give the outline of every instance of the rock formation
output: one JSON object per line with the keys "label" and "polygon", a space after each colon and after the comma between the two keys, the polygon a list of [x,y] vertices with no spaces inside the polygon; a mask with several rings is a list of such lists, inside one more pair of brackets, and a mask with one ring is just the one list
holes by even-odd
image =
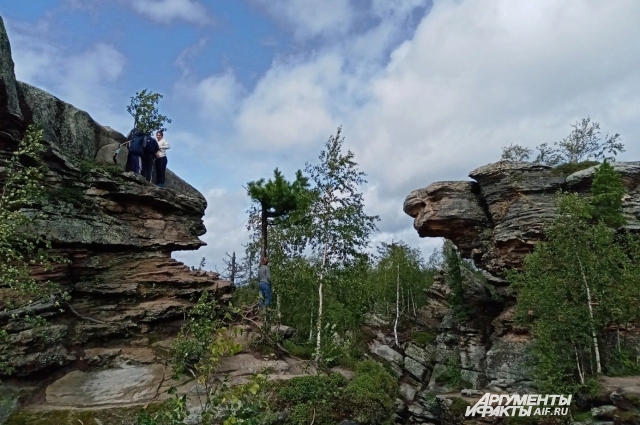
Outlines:
{"label": "rock formation", "polygon": [[[507,269],[520,266],[524,257],[531,252],[536,242],[543,238],[542,230],[555,216],[554,194],[561,190],[589,194],[595,167],[588,168],[565,177],[549,166],[527,163],[498,162],[478,168],[468,175],[476,181],[458,182],[436,182],[425,188],[413,191],[404,201],[404,212],[414,218],[414,226],[420,237],[443,237],[452,241],[459,249],[463,257],[472,259],[478,267],[497,277],[503,276]],[[622,176],[627,192],[623,205],[629,229],[640,230],[640,162],[613,162],[613,166]]]}
{"label": "rock formation", "polygon": [[[20,311],[11,311],[5,300],[12,290],[0,283],[0,325],[9,332],[9,342],[0,348],[0,359],[7,361],[17,377],[47,377],[58,368],[79,366],[87,351],[117,346],[126,341],[147,336],[153,340],[175,332],[186,311],[203,291],[208,290],[223,298],[232,288],[231,283],[220,279],[216,273],[198,273],[170,258],[173,250],[195,250],[205,244],[198,238],[206,232],[202,219],[207,203],[199,192],[169,171],[165,189],[160,189],[138,176],[101,163],[111,163],[114,151],[126,137],[111,128],[101,126],[86,113],[38,88],[16,81],[8,38],[0,17],[0,157],[6,158],[17,146],[29,124],[37,122],[43,129],[47,151],[45,159],[49,169],[44,182],[50,197],[42,207],[36,231],[49,237],[55,254],[68,259],[69,264],[59,264],[47,271],[34,268],[33,273],[38,279],[55,281],[72,296],[68,306],[63,308],[48,299],[37,300],[29,307],[49,321],[43,328],[20,318]],[[116,160],[122,166],[128,154],[124,148]],[[0,167],[0,186],[5,171]]]}
{"label": "rock formation", "polygon": [[[473,261],[485,273],[488,285],[473,285],[465,289],[465,297],[472,311],[473,320],[457,321],[448,305],[449,290],[441,275],[427,291],[428,304],[422,310],[422,327],[435,335],[434,341],[422,346],[410,342],[402,348],[405,354],[384,352],[387,358],[398,358],[397,365],[405,367],[403,373],[411,390],[404,392],[412,397],[403,399],[405,416],[410,416],[413,423],[435,420],[433,400],[425,398],[430,392],[449,392],[448,388],[439,384],[437,378],[446,368],[447,358],[457,361],[467,388],[473,388],[462,394],[471,395],[479,389],[514,392],[533,391],[528,369],[530,335],[513,323],[514,299],[508,290],[508,284],[503,278],[508,269],[521,267],[523,259],[543,237],[543,228],[554,219],[556,212],[554,194],[562,190],[588,195],[595,171],[593,167],[565,176],[551,167],[539,164],[499,162],[480,167],[470,173],[471,181],[437,182],[412,192],[404,201],[404,212],[414,218],[414,226],[420,237],[443,237],[452,241],[458,248],[462,256]],[[614,169],[621,174],[626,191],[623,207],[627,220],[626,229],[640,231],[640,162],[613,162]],[[408,367],[417,361],[422,368]],[[384,353],[378,346],[374,352]]]}

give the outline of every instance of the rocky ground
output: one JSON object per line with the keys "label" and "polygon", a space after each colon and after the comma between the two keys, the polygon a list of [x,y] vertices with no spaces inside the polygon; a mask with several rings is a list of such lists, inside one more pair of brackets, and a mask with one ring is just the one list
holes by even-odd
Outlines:
{"label": "rocky ground", "polygon": [[[168,350],[171,340],[152,342],[147,338],[131,341],[128,345],[116,348],[97,348],[86,350],[82,360],[87,364],[84,370],[73,370],[52,381],[46,386],[5,385],[4,390],[22,394],[23,407],[9,416],[7,406],[4,410],[7,425],[28,424],[76,424],[78,419],[90,421],[85,423],[101,423],[112,425],[130,425],[136,423],[137,412],[141,407],[158,405],[172,396],[168,394],[169,387],[176,387],[179,395],[187,394],[187,406],[190,412],[188,423],[197,424],[205,390],[196,379],[184,377],[177,381],[172,378],[174,374],[168,359]],[[284,380],[318,373],[311,362],[295,359],[287,355],[275,356],[263,356],[249,349],[249,343],[257,338],[259,334],[242,325],[243,332],[236,337],[237,342],[245,345],[241,353],[222,359],[218,369],[218,380],[226,379],[229,385],[247,384],[251,375],[265,372],[269,380]],[[275,330],[285,337],[291,336],[293,332],[290,328],[283,326]],[[352,371],[335,367],[334,372],[341,373],[349,380],[353,377]],[[4,411],[0,407],[0,421]]]}

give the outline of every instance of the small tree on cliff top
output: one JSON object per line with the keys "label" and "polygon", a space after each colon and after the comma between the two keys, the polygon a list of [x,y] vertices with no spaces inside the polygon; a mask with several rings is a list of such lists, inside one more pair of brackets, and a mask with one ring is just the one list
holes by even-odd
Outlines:
{"label": "small tree on cliff top", "polygon": [[165,124],[172,122],[169,118],[159,113],[157,106],[158,102],[163,96],[160,94],[151,92],[145,89],[140,92],[137,92],[135,96],[131,97],[131,103],[126,109],[134,118],[134,126],[139,130],[145,133],[149,133],[155,131],[166,131]]}
{"label": "small tree on cliff top", "polygon": [[[616,133],[612,136],[607,135],[602,140],[600,136],[600,124],[592,121],[588,117],[570,126],[574,129],[568,136],[550,146],[544,143],[536,147],[539,153],[533,162],[554,166],[567,163],[578,163],[590,160],[596,161],[605,160],[613,160],[617,154],[624,151],[624,145],[620,140],[620,135]],[[532,149],[516,144],[502,148],[502,160],[514,162],[529,161],[533,153]]]}

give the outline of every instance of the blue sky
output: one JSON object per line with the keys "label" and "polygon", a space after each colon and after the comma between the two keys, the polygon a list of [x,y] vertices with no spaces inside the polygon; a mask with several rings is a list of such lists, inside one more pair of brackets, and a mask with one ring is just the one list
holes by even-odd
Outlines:
{"label": "blue sky", "polygon": [[370,180],[364,189],[367,212],[382,216],[374,242],[401,239],[429,254],[440,241],[417,238],[411,219],[402,213],[402,201],[410,191],[440,180],[466,180],[469,171],[499,158],[502,147],[516,142],[530,147],[556,141],[569,134],[570,124],[586,116],[601,123],[603,133],[621,133],[628,150],[619,160],[640,159],[640,73],[640,1],[603,2],[594,0],[489,0],[427,1],[421,0],[0,0],[0,12],[8,29],[18,79],[40,87],[90,113],[99,122],[126,133],[132,122],[125,109],[131,95],[144,88],[164,94],[159,109],[173,120],[165,137],[172,143],[168,166],[208,197],[206,247],[195,253],[177,253],[173,256],[193,265],[204,255],[212,268],[227,251],[238,250],[247,237],[244,227],[248,202],[242,184],[271,174],[277,166],[291,178],[295,170],[316,159],[324,142],[342,124],[346,142]]}

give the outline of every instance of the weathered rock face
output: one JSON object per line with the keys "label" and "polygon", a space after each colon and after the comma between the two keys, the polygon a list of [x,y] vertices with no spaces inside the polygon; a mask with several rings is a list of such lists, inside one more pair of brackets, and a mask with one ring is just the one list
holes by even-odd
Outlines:
{"label": "weathered rock face", "polygon": [[[115,347],[136,336],[173,333],[198,295],[207,290],[223,298],[232,288],[230,282],[220,280],[215,273],[197,273],[171,258],[171,251],[196,249],[205,244],[198,238],[206,231],[202,219],[206,205],[204,197],[195,189],[168,171],[166,189],[160,189],[136,175],[118,170],[112,162],[113,152],[126,137],[111,128],[101,126],[86,113],[37,88],[15,80],[8,38],[0,17],[0,158],[6,158],[16,147],[28,125],[35,122],[43,128],[47,152],[45,158],[49,170],[43,183],[50,197],[37,211],[42,215],[33,231],[49,237],[55,254],[70,260],[68,264],[58,264],[51,270],[32,269],[35,278],[55,282],[72,296],[68,306],[61,306],[49,299],[35,300],[30,309],[48,319],[48,325],[38,326],[21,318],[21,311],[11,311],[6,302],[12,291],[0,284],[0,325],[9,332],[9,344],[0,347],[0,358],[13,367],[15,376],[46,375],[58,368],[77,362],[83,357],[83,351],[95,347]],[[123,167],[127,154],[124,148],[116,160]],[[98,163],[111,163],[111,167],[104,167]],[[0,167],[0,187],[4,170]]]}
{"label": "weathered rock face", "polygon": [[[418,347],[422,353],[435,353],[425,365],[427,372],[414,382],[412,388],[416,391],[415,400],[407,408],[412,421],[433,420],[433,400],[427,401],[424,396],[427,392],[446,393],[451,391],[440,378],[447,370],[447,359],[453,359],[465,387],[473,391],[480,389],[493,392],[534,392],[531,376],[530,336],[526,330],[517,326],[513,320],[515,300],[503,278],[508,269],[521,267],[524,258],[543,237],[544,227],[552,222],[556,214],[555,195],[560,189],[589,195],[595,166],[564,177],[550,167],[538,164],[499,162],[481,167],[471,172],[470,177],[475,181],[461,182],[436,182],[425,188],[413,191],[405,200],[404,211],[414,219],[414,226],[420,237],[443,237],[452,241],[459,249],[463,257],[473,260],[487,277],[486,290],[478,286],[465,288],[465,304],[472,309],[470,320],[456,320],[448,302],[450,291],[442,276],[436,277],[435,282],[427,291],[428,304],[419,312],[421,325],[437,337],[427,347]],[[626,191],[623,207],[627,220],[626,229],[640,231],[640,162],[613,162],[613,168],[622,175]],[[404,349],[404,369],[411,377],[423,372],[417,368],[409,368],[418,351],[410,345]]]}
{"label": "weathered rock face", "polygon": [[[443,237],[452,241],[466,258],[473,259],[476,265],[496,276],[501,276],[509,268],[519,267],[524,257],[531,252],[536,242],[543,238],[542,230],[555,216],[555,205],[554,194],[561,189],[588,194],[596,167],[577,172],[566,177],[559,175],[550,166],[528,163],[498,162],[481,167],[469,173],[474,182],[438,182],[412,192],[405,200],[404,211],[414,219],[414,226],[421,237]],[[628,222],[626,227],[630,229],[640,229],[640,162],[613,162],[613,167],[622,174],[627,193],[623,206]]]}

